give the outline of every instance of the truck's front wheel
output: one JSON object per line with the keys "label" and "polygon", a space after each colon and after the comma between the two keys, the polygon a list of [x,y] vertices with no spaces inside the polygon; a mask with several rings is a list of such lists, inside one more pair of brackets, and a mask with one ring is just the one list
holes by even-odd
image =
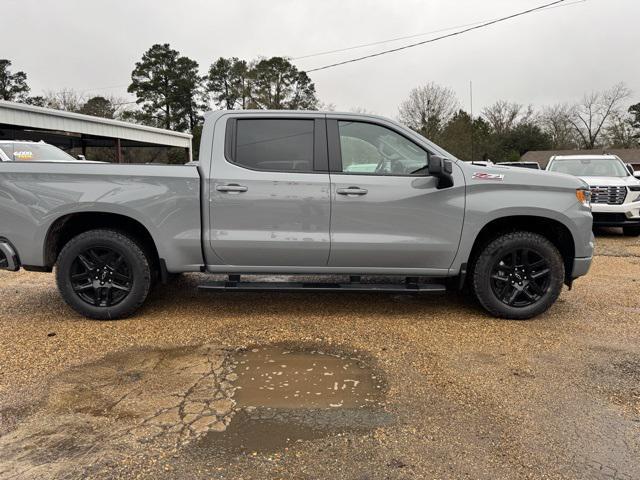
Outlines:
{"label": "truck's front wheel", "polygon": [[142,305],[148,294],[151,282],[151,271],[148,258],[135,240],[117,231],[100,229],[85,232],[71,239],[64,247],[58,257],[56,276],[58,288],[65,302],[80,314],[90,318],[102,320],[112,320],[126,317],[132,314]]}
{"label": "truck's front wheel", "polygon": [[564,279],[564,262],[557,248],[544,236],[530,232],[514,232],[500,236],[487,244],[480,253],[473,267],[472,280],[473,289],[478,300],[485,309],[494,316],[512,319],[528,319],[545,312],[556,300],[561,292]]}

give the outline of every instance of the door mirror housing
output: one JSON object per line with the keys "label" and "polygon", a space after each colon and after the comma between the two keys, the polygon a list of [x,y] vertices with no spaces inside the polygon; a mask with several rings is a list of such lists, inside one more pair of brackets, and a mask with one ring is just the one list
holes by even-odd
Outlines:
{"label": "door mirror housing", "polygon": [[633,177],[635,172],[633,166],[631,164],[627,163],[625,165],[629,173],[630,173]]}
{"label": "door mirror housing", "polygon": [[439,189],[448,188],[453,186],[453,169],[451,161],[443,157],[436,155],[429,155],[428,171],[430,175],[438,179],[438,183],[437,188]]}

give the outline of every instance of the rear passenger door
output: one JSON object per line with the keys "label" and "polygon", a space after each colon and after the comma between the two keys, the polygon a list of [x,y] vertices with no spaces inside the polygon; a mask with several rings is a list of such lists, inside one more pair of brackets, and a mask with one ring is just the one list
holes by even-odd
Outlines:
{"label": "rear passenger door", "polygon": [[221,152],[214,153],[210,191],[210,240],[212,249],[223,264],[241,267],[274,267],[259,270],[277,271],[279,267],[296,266],[326,266],[330,248],[330,186],[328,169],[325,115],[313,114],[294,114],[290,116],[259,114],[252,116],[244,114],[226,119],[224,158],[216,158]]}

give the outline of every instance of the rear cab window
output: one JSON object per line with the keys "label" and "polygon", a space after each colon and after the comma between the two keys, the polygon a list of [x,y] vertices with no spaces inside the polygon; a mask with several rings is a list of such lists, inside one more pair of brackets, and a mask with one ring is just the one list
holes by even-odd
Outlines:
{"label": "rear cab window", "polygon": [[314,172],[314,143],[315,119],[240,119],[235,120],[232,137],[228,139],[230,160],[237,165],[253,170],[279,172],[291,172],[310,173]]}

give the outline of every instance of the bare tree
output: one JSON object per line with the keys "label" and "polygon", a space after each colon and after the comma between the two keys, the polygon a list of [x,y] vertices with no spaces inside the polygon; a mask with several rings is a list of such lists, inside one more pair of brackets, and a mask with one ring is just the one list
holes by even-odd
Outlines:
{"label": "bare tree", "polygon": [[519,124],[534,122],[535,118],[534,112],[531,106],[525,107],[521,104],[500,100],[490,106],[483,109],[482,114],[494,133],[501,135],[511,131]]}
{"label": "bare tree", "polygon": [[348,109],[349,112],[357,114],[366,115],[376,115],[376,113],[364,107],[359,106],[355,106]]}
{"label": "bare tree", "polygon": [[65,89],[67,88],[57,91],[46,91],[44,97],[44,104],[49,108],[73,112],[78,112],[82,107],[86,100],[82,94],[72,89]]}
{"label": "bare tree", "polygon": [[317,106],[317,110],[319,111],[334,112],[336,109],[336,105],[330,102],[323,102],[319,101]]}
{"label": "bare tree", "polygon": [[457,111],[459,107],[459,103],[453,90],[439,85],[435,83],[431,82],[426,85],[414,88],[410,91],[408,99],[402,102],[399,108],[399,121],[428,138],[434,139],[438,136],[449,121]]}
{"label": "bare tree", "polygon": [[579,142],[576,136],[575,130],[571,121],[572,111],[572,107],[565,103],[549,106],[544,108],[538,120],[541,127],[551,140],[554,149],[574,149],[579,147]]}
{"label": "bare tree", "polygon": [[624,83],[619,83],[608,90],[601,92],[593,92],[589,94],[585,94],[580,103],[574,106],[571,117],[571,122],[576,132],[579,136],[583,147],[587,149],[592,149],[599,145],[608,123],[612,117],[621,113],[621,107],[623,102],[630,97],[631,92]]}
{"label": "bare tree", "polygon": [[56,91],[46,91],[43,97],[31,97],[29,103],[35,105],[54,109],[86,114],[105,118],[118,119],[128,119],[124,113],[131,110],[133,102],[128,101],[123,98],[116,95],[111,95],[87,96],[79,92],[72,89],[63,89]]}

